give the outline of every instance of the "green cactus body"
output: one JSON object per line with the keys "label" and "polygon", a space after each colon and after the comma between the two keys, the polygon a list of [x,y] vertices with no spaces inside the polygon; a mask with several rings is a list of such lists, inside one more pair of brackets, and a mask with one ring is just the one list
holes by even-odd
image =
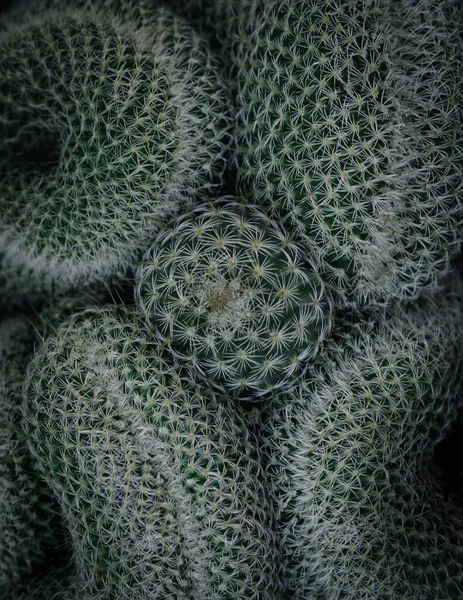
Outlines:
{"label": "green cactus body", "polygon": [[163,348],[145,339],[143,316],[126,307],[107,307],[78,314],[58,328],[56,337],[48,339],[30,364],[25,389],[24,411],[30,447],[39,468],[57,496],[72,537],[78,585],[76,593],[92,599],[217,599],[221,598],[272,599],[276,598],[276,551],[271,530],[272,518],[265,496],[264,477],[253,440],[238,406],[195,382],[187,366],[165,360]]}
{"label": "green cactus body", "polygon": [[[84,598],[78,598],[76,591],[75,582],[72,577],[72,565],[66,565],[68,566],[46,570],[41,576],[33,577],[23,582],[5,596],[2,596],[2,600],[84,600]],[[90,600],[86,596],[85,600]]]}
{"label": "green cactus body", "polygon": [[180,359],[191,361],[199,373],[206,376],[220,388],[245,394],[250,392],[257,397],[284,384],[290,375],[301,370],[307,360],[313,357],[331,328],[332,310],[330,295],[326,294],[315,267],[302,266],[297,246],[289,235],[276,223],[255,206],[231,197],[224,197],[197,207],[192,211],[177,218],[161,232],[145,255],[135,275],[135,297],[139,307],[146,314],[146,323],[159,341],[169,344],[172,352]]}
{"label": "green cactus body", "polygon": [[14,13],[0,33],[0,114],[0,291],[3,303],[15,304],[25,298],[35,301],[73,289],[108,286],[127,275],[165,219],[220,185],[227,158],[229,119],[227,93],[205,43],[187,23],[161,7],[152,7],[150,17],[127,10],[128,18],[111,13],[111,1],[98,10],[89,3],[81,10],[47,8],[46,1],[42,9],[20,18]]}
{"label": "green cactus body", "polygon": [[34,343],[33,329],[27,318],[18,316],[5,319],[0,325],[0,532],[0,595],[2,599],[9,590],[13,590],[23,576],[27,576],[32,570],[34,566],[44,560],[47,552],[58,544],[56,528],[59,522],[59,507],[53,502],[50,489],[33,469],[31,457],[21,426],[21,385],[25,376],[27,360],[33,353]]}
{"label": "green cactus body", "polygon": [[286,579],[290,598],[304,600],[318,594],[326,600],[395,600],[413,598],[424,600],[458,600],[463,588],[463,508],[443,493],[441,474],[432,461],[433,448],[445,436],[461,405],[462,375],[462,287],[460,283],[458,289],[421,301],[420,305],[377,316],[363,322],[344,321],[289,398],[282,396],[264,423],[263,430],[267,473],[273,489],[281,546],[286,557]]}
{"label": "green cactus body", "polygon": [[304,242],[306,253],[320,261],[322,276],[346,308],[416,298],[423,290],[433,288],[449,268],[450,262],[459,252],[462,229],[462,189],[461,172],[463,164],[462,111],[462,60],[459,10],[454,0],[399,0],[392,2],[380,0],[251,0],[217,1],[218,20],[228,28],[221,50],[233,69],[237,127],[237,162],[239,185],[258,202],[272,208]]}

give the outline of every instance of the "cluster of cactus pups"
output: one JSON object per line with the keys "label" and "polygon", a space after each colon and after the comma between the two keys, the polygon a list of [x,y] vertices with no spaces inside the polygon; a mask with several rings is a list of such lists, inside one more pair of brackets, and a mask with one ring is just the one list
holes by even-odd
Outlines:
{"label": "cluster of cactus pups", "polygon": [[446,487],[433,454],[463,410],[463,283],[457,263],[463,234],[463,55],[461,7],[454,0],[101,0],[19,0],[0,19],[0,596],[6,600],[457,600],[463,598],[463,505]]}

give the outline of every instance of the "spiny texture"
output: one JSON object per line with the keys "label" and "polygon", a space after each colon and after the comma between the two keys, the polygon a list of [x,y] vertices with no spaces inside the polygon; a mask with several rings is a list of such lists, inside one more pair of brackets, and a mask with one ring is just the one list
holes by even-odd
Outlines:
{"label": "spiny texture", "polygon": [[58,328],[56,336],[47,340],[30,364],[25,389],[24,411],[30,447],[36,458],[37,466],[59,500],[72,537],[78,584],[75,593],[87,599],[176,599],[207,600],[239,598],[273,600],[276,596],[275,581],[276,557],[269,506],[265,496],[264,478],[255,444],[237,404],[195,383],[191,371],[165,359],[163,347],[149,342],[143,333],[143,317],[127,307],[106,307],[77,314]]}
{"label": "spiny texture", "polygon": [[32,467],[32,461],[22,429],[21,400],[21,385],[26,373],[27,358],[33,353],[33,331],[31,325],[26,318],[17,316],[6,319],[0,324],[0,532],[0,595],[2,599],[9,590],[15,588],[22,576],[27,576],[35,564],[40,563],[45,557],[47,551],[56,546],[57,542],[53,529],[57,522],[58,511],[52,500],[50,489]]}
{"label": "spiny texture", "polygon": [[89,600],[88,597],[79,599],[76,593],[75,583],[72,577],[72,564],[67,566],[46,570],[44,574],[24,581],[6,595],[2,596],[2,600]]}
{"label": "spiny texture", "polygon": [[265,451],[268,475],[274,495],[281,546],[286,559],[286,579],[289,597],[296,600],[320,597],[326,600],[404,600],[414,598],[422,600],[460,600],[463,587],[463,508],[444,495],[441,474],[432,461],[433,449],[446,434],[462,403],[463,316],[462,311],[463,290],[460,283],[458,289],[414,306],[360,322],[342,322],[320,356],[288,398],[282,397],[264,424]]}
{"label": "spiny texture", "polygon": [[250,190],[258,202],[273,208],[303,240],[308,256],[315,256],[321,263],[321,273],[345,306],[364,305],[416,298],[424,289],[431,289],[448,270],[450,261],[459,252],[462,229],[462,169],[463,165],[461,11],[454,0],[362,0],[252,0],[248,2],[219,0],[218,4],[229,28],[223,47],[235,69],[237,121],[237,162],[240,184]]}
{"label": "spiny texture", "polygon": [[303,265],[296,245],[289,234],[257,207],[233,197],[225,197],[199,206],[189,213],[181,215],[160,232],[145,256],[135,275],[135,296],[139,307],[146,315],[146,323],[158,340],[169,345],[177,357],[191,361],[200,374],[210,378],[218,387],[259,396],[284,384],[289,375],[303,367],[306,360],[312,358],[331,328],[331,301],[314,267],[309,264]]}
{"label": "spiny texture", "polygon": [[0,33],[0,216],[0,295],[3,303],[13,304],[24,298],[35,300],[77,288],[110,285],[128,273],[164,220],[192,203],[195,199],[220,184],[227,157],[228,135],[227,93],[205,43],[187,23],[163,8],[152,6],[150,18],[139,15],[131,5],[119,17],[109,9],[119,3],[110,2],[98,9],[85,2],[85,10],[73,10],[66,6],[47,9],[46,1],[42,11],[14,17]]}

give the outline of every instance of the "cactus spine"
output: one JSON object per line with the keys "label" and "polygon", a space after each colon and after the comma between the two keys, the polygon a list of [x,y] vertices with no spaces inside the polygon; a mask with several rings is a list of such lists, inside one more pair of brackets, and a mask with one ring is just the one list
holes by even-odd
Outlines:
{"label": "cactus spine", "polygon": [[34,338],[33,329],[27,318],[22,316],[11,316],[0,323],[0,531],[0,593],[2,597],[16,587],[22,577],[28,575],[36,565],[45,559],[47,551],[53,549],[58,542],[53,528],[59,524],[59,510],[52,498],[50,489],[32,468],[32,462],[23,431],[20,406],[21,402],[21,385],[25,375],[27,359],[33,354]]}
{"label": "cactus spine", "polygon": [[462,51],[459,8],[455,0],[356,0],[216,0],[191,0],[178,10],[193,14],[198,5],[204,8],[201,27],[211,32],[211,24],[220,31],[222,56],[232,76],[237,140],[236,160],[240,190],[270,208],[299,236],[308,256],[317,257],[324,280],[344,307],[355,307],[417,298],[425,289],[433,289],[450,268],[451,260],[459,253],[462,230],[462,190],[461,173],[463,162],[462,107]]}
{"label": "cactus spine", "polygon": [[14,13],[0,33],[0,47],[3,59],[0,66],[0,151],[0,291],[6,304],[15,304],[26,298],[36,300],[78,288],[110,285],[128,273],[166,217],[171,216],[220,184],[227,157],[229,120],[227,93],[206,45],[187,23],[161,7],[152,7],[150,16],[136,17],[134,8],[126,21],[109,10],[87,3],[84,11],[54,4],[20,18]]}
{"label": "cactus spine", "polygon": [[460,398],[463,381],[462,306],[462,284],[457,288],[413,307],[396,309],[394,313],[378,315],[362,322],[345,321],[336,329],[336,333],[289,398],[283,396],[264,424],[265,451],[269,479],[272,483],[281,545],[286,556],[286,579],[291,598],[305,600],[319,593],[326,600],[406,599],[437,600],[460,598],[463,584],[463,508],[444,496],[439,473],[432,461],[433,448],[446,434],[462,403]]}
{"label": "cactus spine", "polygon": [[238,393],[252,393],[257,397],[283,385],[294,372],[300,372],[306,361],[316,355],[320,343],[330,331],[332,304],[316,272],[316,266],[302,265],[297,246],[285,230],[255,206],[235,198],[224,197],[195,208],[192,212],[180,216],[159,233],[151,248],[147,252],[135,275],[135,296],[141,310],[145,313],[147,325],[161,343],[167,343],[178,358],[191,361],[200,374],[210,378],[216,385]]}
{"label": "cactus spine", "polygon": [[174,598],[196,599],[243,598],[274,598],[276,561],[271,524],[257,453],[238,406],[195,382],[190,372],[165,359],[162,347],[147,340],[143,332],[143,317],[126,307],[106,307],[77,314],[58,328],[56,336],[48,339],[29,365],[25,391],[24,411],[30,447],[38,467],[59,500],[72,537],[79,592],[92,600]]}

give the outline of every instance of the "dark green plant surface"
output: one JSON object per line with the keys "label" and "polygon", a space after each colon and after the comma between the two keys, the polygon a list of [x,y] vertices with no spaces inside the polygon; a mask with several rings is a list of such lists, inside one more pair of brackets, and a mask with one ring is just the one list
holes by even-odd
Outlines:
{"label": "dark green plant surface", "polygon": [[126,275],[164,220],[221,184],[227,160],[229,119],[227,94],[207,47],[185,20],[178,19],[170,12],[155,6],[144,20],[132,8],[127,17],[111,12],[117,4],[110,2],[106,11],[88,6],[80,11],[61,6],[59,10],[53,6],[12,18],[0,35],[2,61],[0,67],[0,198],[0,296],[3,303],[15,304],[26,298],[35,301],[80,287],[113,285]]}
{"label": "dark green plant surface", "polygon": [[304,600],[319,591],[327,600],[380,598],[389,599],[419,598],[423,600],[459,599],[463,583],[463,506],[446,494],[442,484],[442,472],[433,459],[434,449],[448,433],[462,406],[461,391],[463,382],[462,289],[459,282],[458,287],[408,307],[358,320],[349,318],[337,323],[335,335],[295,389],[280,398],[273,410],[269,410],[263,427],[265,462],[272,488],[282,552],[286,559],[285,581],[291,598]]}
{"label": "dark green plant surface", "polygon": [[161,345],[150,343],[143,332],[143,316],[124,306],[88,310],[60,325],[55,336],[47,339],[28,367],[25,389],[24,414],[29,443],[38,469],[58,499],[71,534],[78,589],[92,600],[146,598],[276,598],[277,551],[272,534],[272,518],[266,498],[265,478],[259,463],[259,452],[238,405],[225,395],[219,396],[207,386],[196,384],[191,372],[183,371],[180,363],[171,364]]}

